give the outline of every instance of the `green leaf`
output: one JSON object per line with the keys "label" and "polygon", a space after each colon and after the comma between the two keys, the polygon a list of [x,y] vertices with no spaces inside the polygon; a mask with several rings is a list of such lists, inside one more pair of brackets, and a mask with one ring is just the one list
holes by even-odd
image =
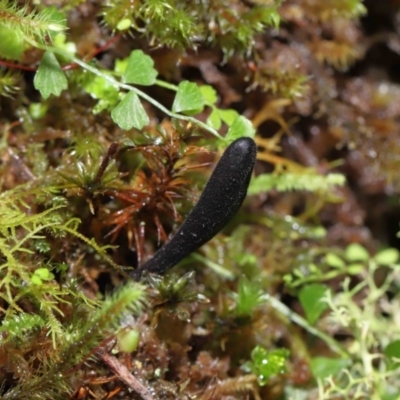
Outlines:
{"label": "green leaf", "polygon": [[50,272],[47,268],[39,268],[35,270],[34,274],[42,280],[47,281],[54,279],[54,274]]}
{"label": "green leaf", "polygon": [[140,337],[139,332],[135,329],[130,328],[126,328],[117,333],[117,338],[118,344],[121,351],[128,353],[135,351],[139,343]]}
{"label": "green leaf", "polygon": [[48,31],[47,33],[52,40],[57,34],[66,30],[67,26],[67,19],[65,13],[61,11],[55,6],[51,6],[49,7],[45,7],[40,13],[40,18],[47,21]]}
{"label": "green leaf", "polygon": [[348,246],[347,247],[345,251],[345,256],[346,260],[350,262],[359,261],[365,261],[369,260],[370,256],[368,252],[364,247],[357,243],[353,243]]}
{"label": "green leaf", "polygon": [[119,22],[116,27],[117,29],[121,31],[126,30],[130,28],[132,24],[132,22],[129,18],[125,18],[120,21]]}
{"label": "green leaf", "polygon": [[122,77],[123,82],[128,83],[137,84],[147,86],[152,85],[155,83],[158,72],[154,68],[154,62],[152,58],[147,55],[140,50],[133,50],[128,59],[128,63],[125,71]]}
{"label": "green leaf", "polygon": [[0,57],[8,59],[20,60],[24,49],[24,43],[23,39],[24,35],[20,29],[11,29],[4,25],[0,24]]}
{"label": "green leaf", "polygon": [[58,61],[53,53],[47,50],[44,54],[38,69],[35,75],[34,80],[34,87],[39,90],[43,98],[46,99],[52,94],[59,96],[62,91],[68,87],[68,83],[66,77],[59,64]]}
{"label": "green leaf", "polygon": [[58,33],[54,38],[53,42],[53,46],[66,51],[71,55],[75,54],[77,50],[76,45],[74,42],[68,42],[66,41],[67,37],[65,33]]}
{"label": "green leaf", "polygon": [[238,116],[232,124],[226,136],[226,139],[230,142],[242,137],[249,137],[254,138],[256,132],[250,120],[243,116]]}
{"label": "green leaf", "polygon": [[255,308],[257,307],[265,301],[264,294],[262,290],[258,281],[250,281],[248,278],[244,277],[240,279],[238,287],[238,293],[234,295],[236,302],[236,314],[239,316],[252,315]]}
{"label": "green leaf", "polygon": [[118,105],[112,110],[111,115],[113,121],[117,124],[123,129],[128,130],[132,128],[141,129],[145,126],[149,124],[149,118],[139,99],[138,95],[130,90]]}
{"label": "green leaf", "polygon": [[205,104],[209,106],[213,106],[217,101],[218,99],[216,90],[211,86],[209,85],[202,85],[201,87],[200,85],[200,90],[204,98],[205,102]]}
{"label": "green leaf", "polygon": [[327,265],[333,268],[343,268],[345,267],[345,263],[344,262],[339,256],[334,253],[328,253],[325,257],[325,261]]}
{"label": "green leaf", "polygon": [[311,370],[315,378],[323,379],[327,378],[332,375],[339,373],[342,369],[346,368],[350,363],[350,360],[341,358],[316,357],[312,359],[310,364]]}
{"label": "green leaf", "polygon": [[30,116],[34,119],[39,119],[44,117],[45,116],[48,109],[48,107],[46,104],[40,103],[36,103],[32,102],[29,106],[29,112]]}
{"label": "green leaf", "polygon": [[322,313],[324,311],[328,308],[328,304],[322,300],[324,297],[328,289],[326,285],[318,284],[310,284],[302,288],[299,294],[299,299],[302,306],[305,312],[307,320],[312,324],[316,322]]}
{"label": "green leaf", "polygon": [[268,383],[269,379],[273,376],[286,372],[286,361],[290,353],[288,349],[282,348],[271,350],[270,351],[260,346],[256,346],[251,353],[251,357],[252,361],[250,364],[250,368],[255,375],[257,375],[258,383],[262,386]]}
{"label": "green leaf", "polygon": [[213,110],[207,119],[207,124],[213,128],[217,130],[221,127],[221,119],[220,119],[218,111],[215,109],[213,109]]}
{"label": "green leaf", "polygon": [[199,112],[203,110],[205,104],[205,100],[203,95],[198,85],[192,82],[184,81],[179,84],[178,88],[172,107],[172,112],[182,112],[188,114],[194,114]]}
{"label": "green leaf", "polygon": [[31,278],[31,283],[37,286],[41,286],[43,283],[42,279],[37,275],[33,274]]}
{"label": "green leaf", "polygon": [[400,355],[400,340],[396,340],[391,342],[385,347],[385,348],[383,352],[384,354],[387,358],[387,362],[389,369],[393,369],[398,367],[399,363]]}
{"label": "green leaf", "polygon": [[357,263],[355,264],[351,264],[347,266],[346,270],[349,275],[357,275],[362,272],[365,268],[366,267],[362,264],[357,264]]}
{"label": "green leaf", "polygon": [[229,127],[232,126],[232,125],[239,116],[238,112],[236,110],[230,109],[220,110],[222,109],[217,109],[220,117],[224,123],[228,125]]}
{"label": "green leaf", "polygon": [[390,388],[391,387],[387,388],[387,393],[381,395],[381,400],[400,400],[400,395],[396,393],[391,393],[392,389]]}
{"label": "green leaf", "polygon": [[110,110],[115,107],[119,100],[119,93],[118,88],[109,81],[103,77],[99,76],[92,76],[83,86],[85,91],[89,94],[94,98],[99,100],[92,110],[94,114],[96,114],[106,109]]}
{"label": "green leaf", "polygon": [[383,265],[386,266],[394,264],[399,260],[399,251],[396,249],[392,248],[388,248],[377,253],[374,257],[375,262],[379,265]]}
{"label": "green leaf", "polygon": [[114,67],[114,71],[117,75],[122,77],[122,76],[125,72],[127,68],[129,58],[125,58],[123,59],[116,59],[115,62]]}
{"label": "green leaf", "polygon": [[387,357],[392,358],[392,357],[400,359],[400,340],[397,340],[393,341],[386,346],[384,350],[384,353]]}

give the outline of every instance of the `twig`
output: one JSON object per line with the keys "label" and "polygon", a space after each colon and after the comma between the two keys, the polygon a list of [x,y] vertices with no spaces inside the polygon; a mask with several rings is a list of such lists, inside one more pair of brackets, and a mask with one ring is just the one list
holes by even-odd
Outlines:
{"label": "twig", "polygon": [[111,159],[112,159],[118,150],[119,144],[116,142],[112,142],[107,152],[102,161],[98,171],[94,182],[95,184],[99,184],[103,175],[109,164]]}
{"label": "twig", "polygon": [[156,400],[152,393],[135,377],[131,374],[127,367],[121,364],[118,359],[106,353],[99,355],[102,359],[116,375],[116,376],[137,393],[145,400]]}

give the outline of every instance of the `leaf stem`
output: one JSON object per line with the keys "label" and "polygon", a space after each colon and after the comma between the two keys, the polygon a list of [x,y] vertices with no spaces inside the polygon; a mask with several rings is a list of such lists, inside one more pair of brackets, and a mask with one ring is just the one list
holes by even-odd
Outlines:
{"label": "leaf stem", "polygon": [[288,308],[288,307],[277,299],[272,296],[268,295],[267,300],[271,305],[274,309],[283,315],[296,324],[300,326],[306,330],[310,333],[324,341],[333,351],[337,353],[342,357],[346,358],[350,358],[351,356],[349,352],[335,340],[327,334],[312,326],[302,317]]}
{"label": "leaf stem", "polygon": [[203,256],[198,253],[194,253],[190,256],[197,261],[204,263],[207,267],[211,269],[216,273],[223,278],[230,280],[232,280],[235,278],[235,274],[225,268],[219,264],[212,261]]}
{"label": "leaf stem", "polygon": [[177,92],[178,88],[177,86],[168,82],[162,80],[158,80],[158,78],[155,82],[158,86],[169,89],[169,90]]}
{"label": "leaf stem", "polygon": [[[76,57],[65,51],[54,47],[49,46],[44,49],[53,52],[64,57],[70,58],[72,62],[76,64],[98,76],[99,76],[108,81],[115,86],[136,93],[140,97],[144,99],[170,117],[173,118],[189,122],[209,132],[218,138],[218,139],[225,140],[216,130],[195,118],[175,113],[169,110],[160,103],[142,91],[130,85],[122,83],[117,80],[113,77],[107,74]],[[44,48],[44,45],[39,47]],[[176,90],[171,88],[170,88],[172,90]]]}

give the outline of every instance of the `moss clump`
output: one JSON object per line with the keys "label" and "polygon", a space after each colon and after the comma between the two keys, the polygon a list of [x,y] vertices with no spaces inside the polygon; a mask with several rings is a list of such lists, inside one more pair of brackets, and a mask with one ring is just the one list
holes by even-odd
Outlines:
{"label": "moss clump", "polygon": [[[399,299],[398,250],[377,250],[398,245],[398,136],[400,111],[394,17],[399,6],[356,0],[217,1],[52,1],[52,7],[0,0],[0,352],[1,399],[75,399],[96,398],[229,400],[245,396],[256,399],[392,398],[399,393],[397,304]],[[173,234],[197,200],[215,158],[235,138],[254,135],[257,127],[258,163],[244,208],[224,231],[166,276],[148,276],[146,286],[128,283],[128,272],[142,264]]]}

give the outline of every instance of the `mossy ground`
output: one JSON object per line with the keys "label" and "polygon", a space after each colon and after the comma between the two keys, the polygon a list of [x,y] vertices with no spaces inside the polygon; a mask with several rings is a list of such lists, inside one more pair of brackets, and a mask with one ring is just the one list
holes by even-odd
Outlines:
{"label": "mossy ground", "polygon": [[[398,262],[400,139],[400,3],[350,0],[154,1],[41,1],[36,8],[23,2],[0,1],[0,383],[1,399],[296,399],[400,399],[400,350],[399,295],[400,279]],[[224,231],[163,278],[150,276],[146,286],[125,283],[127,270],[145,262],[182,222],[201,192],[221,143],[212,133],[214,129],[225,135],[236,112],[249,118],[257,130],[258,160],[249,194],[241,211]],[[122,66],[133,50],[141,50],[152,58],[160,82],[139,88],[168,110],[172,109],[177,85],[184,80],[213,87],[205,89],[206,106],[194,116],[211,129],[205,129],[184,118],[172,118],[150,100],[141,102],[150,122],[141,129],[121,129],[110,112],[121,99],[121,90],[84,68],[58,56],[69,87],[44,99],[36,89],[35,75],[43,55],[43,45],[52,43],[54,48],[72,51],[96,70],[120,79]],[[65,17],[67,29],[63,34],[60,25]]]}

